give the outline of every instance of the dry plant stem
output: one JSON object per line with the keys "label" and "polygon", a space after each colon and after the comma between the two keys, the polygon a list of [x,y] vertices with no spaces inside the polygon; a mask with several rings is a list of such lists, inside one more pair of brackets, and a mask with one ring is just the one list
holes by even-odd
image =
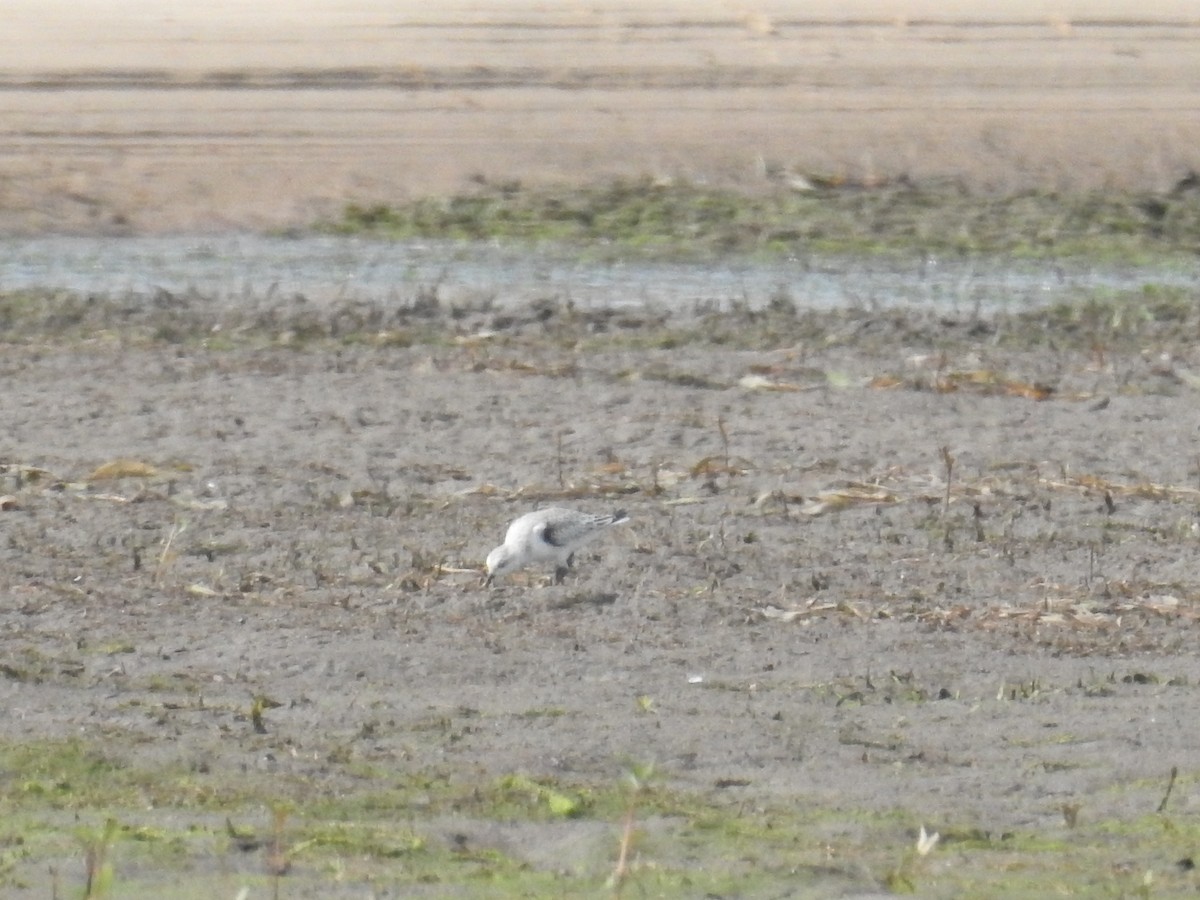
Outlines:
{"label": "dry plant stem", "polygon": [[277,808],[273,811],[273,820],[272,837],[267,853],[266,863],[273,882],[273,900],[279,900],[281,878],[290,869],[290,861],[287,857],[287,851],[284,844],[283,833],[288,813],[285,809]]}
{"label": "dry plant stem", "polygon": [[111,879],[111,873],[108,869],[108,853],[117,834],[118,828],[116,821],[110,818],[106,822],[101,833],[87,841],[85,849],[85,864],[86,874],[84,894],[84,900],[92,900],[107,894]]}
{"label": "dry plant stem", "polygon": [[560,489],[565,489],[564,472],[563,443],[564,432],[560,430],[556,436],[556,459],[558,483]]}
{"label": "dry plant stem", "polygon": [[102,867],[104,854],[102,848],[93,845],[88,847],[85,856],[85,862],[86,872],[84,898],[92,898],[98,896],[99,874]]}
{"label": "dry plant stem", "polygon": [[727,474],[730,470],[729,439],[725,422],[721,416],[717,417],[717,425],[721,438],[724,469]]}
{"label": "dry plant stem", "polygon": [[1165,811],[1176,781],[1178,770],[1177,766],[1173,766],[1171,770],[1167,786],[1163,797],[1156,811],[1161,814]]}
{"label": "dry plant stem", "polygon": [[631,802],[625,813],[619,847],[619,853],[612,878],[614,896],[620,896],[625,881],[629,874],[629,857],[632,851],[635,821],[635,804]]}
{"label": "dry plant stem", "polygon": [[183,532],[185,525],[177,521],[172,527],[165,541],[157,563],[155,574],[155,584],[161,583],[166,571],[174,557],[171,549],[176,538]]}
{"label": "dry plant stem", "polygon": [[946,483],[943,507],[943,520],[947,516],[950,502],[953,470],[955,462],[955,458],[950,452],[947,446],[940,447],[940,454],[944,464],[946,473],[945,478]]}

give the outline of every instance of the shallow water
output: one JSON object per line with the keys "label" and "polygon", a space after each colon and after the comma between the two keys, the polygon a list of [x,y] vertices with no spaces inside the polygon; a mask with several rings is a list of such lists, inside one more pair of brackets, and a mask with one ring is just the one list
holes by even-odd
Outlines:
{"label": "shallow water", "polygon": [[1142,267],[1100,267],[1040,262],[972,261],[928,259],[910,262],[842,258],[703,262],[585,261],[550,252],[477,243],[399,242],[324,236],[293,238],[232,233],[228,235],[120,238],[50,237],[8,240],[0,244],[0,291],[51,289],[112,296],[194,292],[230,307],[299,296],[315,303],[351,300],[403,303],[433,289],[443,303],[473,305],[487,301],[506,309],[542,299],[570,300],[582,307],[650,307],[679,311],[741,303],[757,309],[780,297],[790,297],[799,308],[824,309],[860,306],[933,308],[957,311],[1021,309],[1077,299],[1089,292],[1138,290],[1148,284],[1190,287],[1200,286],[1200,272]]}

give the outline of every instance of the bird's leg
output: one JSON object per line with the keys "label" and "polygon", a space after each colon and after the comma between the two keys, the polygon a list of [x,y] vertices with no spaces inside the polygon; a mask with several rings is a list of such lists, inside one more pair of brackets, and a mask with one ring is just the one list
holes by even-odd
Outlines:
{"label": "bird's leg", "polygon": [[561,584],[569,570],[573,565],[574,553],[571,553],[567,558],[565,564],[556,567],[554,584]]}
{"label": "bird's leg", "polygon": [[568,571],[568,567],[564,565],[565,566],[558,566],[555,571],[554,578],[554,584],[562,584]]}

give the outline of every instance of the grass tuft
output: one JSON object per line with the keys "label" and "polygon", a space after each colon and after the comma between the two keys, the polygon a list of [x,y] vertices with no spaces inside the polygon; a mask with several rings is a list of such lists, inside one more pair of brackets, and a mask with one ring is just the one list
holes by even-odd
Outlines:
{"label": "grass tuft", "polygon": [[876,185],[821,183],[804,192],[781,186],[767,192],[741,192],[688,182],[642,177],[581,186],[528,187],[517,183],[482,182],[473,193],[419,199],[403,204],[349,203],[338,220],[319,224],[320,231],[401,239],[495,240],[574,246],[591,253],[687,259],[717,255],[786,256],[797,254],[931,254],[955,256],[999,255],[1030,259],[1077,257],[1124,262],[1193,257],[1200,244],[1200,205],[1188,195],[1102,191],[1068,194],[1036,190],[1001,196],[973,195],[954,183],[898,181]]}

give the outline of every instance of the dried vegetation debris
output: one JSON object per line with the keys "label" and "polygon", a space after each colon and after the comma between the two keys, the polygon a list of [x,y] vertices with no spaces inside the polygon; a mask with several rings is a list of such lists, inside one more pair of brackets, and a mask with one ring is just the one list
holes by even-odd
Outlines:
{"label": "dried vegetation debris", "polygon": [[[695,506],[709,523],[718,509],[722,525],[692,548],[676,534],[659,535],[683,559],[696,556],[708,590],[727,582],[740,592],[780,564],[783,541],[803,522],[843,515],[880,518],[885,510],[909,509],[902,524],[873,528],[877,542],[925,547],[933,556],[971,552],[1003,560],[1035,552],[1030,539],[1098,549],[1125,534],[1147,533],[1165,541],[1193,542],[1198,526],[1183,513],[1124,515],[1123,505],[1130,499],[1173,507],[1200,501],[1200,488],[1087,473],[1067,460],[996,456],[965,470],[945,446],[924,458],[907,436],[900,442],[908,459],[849,472],[836,457],[779,453],[791,441],[800,441],[815,415],[833,416],[827,425],[842,427],[837,410],[862,412],[887,409],[876,379],[826,379],[821,390],[761,392],[772,409],[807,398],[807,413],[766,428],[777,436],[764,445],[739,433],[737,407],[726,405],[715,416],[649,409],[629,397],[649,388],[605,363],[606,348],[540,346],[527,335],[504,344],[510,355],[529,348],[529,362],[483,360],[474,344],[444,345],[431,357],[414,348],[365,346],[337,351],[344,364],[360,370],[371,357],[387,358],[425,385],[431,377],[466,384],[488,376],[498,391],[539,396],[564,379],[580,398],[597,385],[618,385],[625,396],[614,400],[619,416],[647,422],[636,430],[648,435],[664,425],[693,437],[674,449],[664,442],[651,450],[603,445],[590,462],[580,457],[581,440],[593,430],[566,419],[537,442],[540,473],[526,480],[513,472],[499,482],[495,459],[452,453],[441,459],[409,452],[402,463],[373,462],[366,485],[339,460],[306,463],[302,508],[317,516],[289,540],[291,549],[275,562],[243,564],[208,577],[171,575],[182,559],[229,562],[249,549],[265,561],[271,550],[253,532],[267,510],[250,511],[242,497],[233,506],[220,478],[208,478],[201,464],[176,454],[153,461],[117,455],[73,481],[31,463],[11,462],[2,471],[7,489],[0,511],[36,513],[39,493],[86,500],[162,509],[158,527],[122,541],[131,572],[148,569],[156,586],[172,585],[190,597],[292,595],[310,585],[344,584],[359,593],[373,584],[411,594],[450,584],[465,588],[479,570],[470,526],[441,549],[426,540],[402,541],[404,552],[383,550],[390,524],[445,516],[460,522],[489,518],[480,501],[513,509],[630,497],[685,521]],[[814,572],[815,596],[782,604],[741,599],[736,605],[785,621],[833,610],[869,619],[897,615],[946,627],[986,627],[1005,620],[1085,627],[1115,621],[1140,607],[1095,604],[1095,587],[1085,583],[1058,596],[1025,585],[1020,600],[980,597],[962,604],[940,589],[912,591],[881,577],[867,593],[834,586]],[[728,352],[707,370],[770,373],[773,378],[824,371],[821,349]],[[1185,617],[1198,592],[1178,582],[1126,579],[1155,600],[1145,610]],[[462,408],[434,415],[421,397],[412,397],[429,448],[439,446],[435,434],[477,434],[487,418],[473,426]],[[355,518],[365,513],[373,520],[369,538],[355,536],[336,559],[323,559],[321,518]],[[988,368],[963,381],[998,403],[1030,398]],[[366,417],[336,418],[341,427],[361,437],[395,419],[380,400]],[[671,381],[685,407],[700,402],[709,386]],[[681,365],[693,364],[714,351],[702,345],[667,352]],[[244,350],[202,351],[227,374]],[[1082,520],[1060,520],[1059,495],[1073,495]],[[267,468],[240,489],[251,498],[270,486]],[[620,349],[623,362],[660,358],[662,351]],[[1032,398],[1073,407],[1080,398],[1063,392]],[[284,372],[255,351],[254,371]],[[1110,377],[1096,371],[1107,396],[1122,396]],[[932,408],[914,415],[959,417],[962,410]],[[876,548],[865,555],[880,565],[888,558]],[[979,349],[955,351],[962,359],[979,358]],[[955,453],[975,454],[969,437]],[[643,538],[633,549],[656,555]],[[1005,354],[992,347],[985,355],[999,360]],[[531,360],[546,357],[569,361],[547,364]],[[939,353],[939,368],[956,354]],[[876,359],[873,349],[855,364]]]}

